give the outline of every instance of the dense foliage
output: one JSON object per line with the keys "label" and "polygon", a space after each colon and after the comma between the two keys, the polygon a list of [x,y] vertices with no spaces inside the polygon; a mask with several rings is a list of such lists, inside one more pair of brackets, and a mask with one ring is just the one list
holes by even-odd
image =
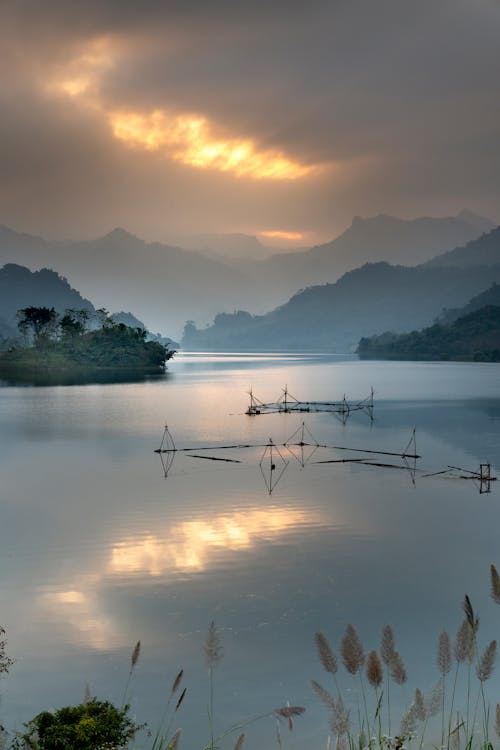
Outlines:
{"label": "dense foliage", "polygon": [[97,311],[100,327],[93,330],[87,330],[89,315],[85,309],[79,310],[67,309],[63,315],[58,315],[53,308],[31,306],[18,311],[18,327],[23,335],[25,346],[14,347],[0,356],[0,365],[39,368],[130,368],[153,369],[163,367],[166,361],[175,353],[156,341],[146,341],[147,331],[142,328],[132,328],[120,323],[115,323],[104,308]]}
{"label": "dense foliage", "polygon": [[408,334],[398,335],[389,332],[369,338],[361,338],[357,351],[362,358],[381,359],[414,360],[459,360],[500,362],[500,306],[489,305],[457,319],[450,325],[436,324],[421,331],[414,331]]}
{"label": "dense foliage", "polygon": [[138,728],[128,716],[128,706],[118,709],[107,701],[99,701],[94,698],[87,702],[74,706],[61,708],[54,713],[46,711],[39,714],[26,725],[27,731],[17,738],[17,746],[35,750],[106,750],[116,750],[127,747],[128,742],[135,734]]}

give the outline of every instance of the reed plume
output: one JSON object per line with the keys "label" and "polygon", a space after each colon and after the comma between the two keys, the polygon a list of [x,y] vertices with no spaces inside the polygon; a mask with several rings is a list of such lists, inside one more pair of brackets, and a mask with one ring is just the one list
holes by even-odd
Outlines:
{"label": "reed plume", "polygon": [[450,639],[448,634],[446,631],[442,631],[439,637],[438,643],[437,660],[438,669],[443,676],[449,673],[451,666],[451,652]]}
{"label": "reed plume", "polygon": [[386,694],[387,706],[388,732],[391,736],[391,714],[390,691],[390,667],[396,653],[395,643],[393,631],[391,626],[388,624],[383,628],[381,643],[381,658],[387,668],[386,673]]}
{"label": "reed plume", "polygon": [[233,750],[242,750],[244,742],[245,736],[243,732],[238,738],[234,746]]}
{"label": "reed plume", "polygon": [[442,704],[443,682],[441,678],[436,685],[431,690],[424,702],[425,707],[426,719],[435,716],[440,711]]}
{"label": "reed plume", "polygon": [[187,687],[185,687],[180,695],[180,696],[177,702],[176,706],[174,710],[174,714],[179,709],[186,695],[187,691]]}
{"label": "reed plume", "polygon": [[482,683],[487,680],[488,680],[492,673],[495,665],[497,643],[494,639],[486,648],[478,662],[476,669],[476,673],[478,678]]}
{"label": "reed plume", "polygon": [[416,688],[415,692],[415,696],[413,706],[414,715],[416,720],[420,721],[424,721],[426,718],[426,710],[425,706],[424,697],[420,689]]}
{"label": "reed plume", "polygon": [[223,655],[223,647],[214,621],[211,621],[204,647],[204,651],[209,668],[214,668],[221,659]]}
{"label": "reed plume", "polygon": [[467,620],[474,634],[477,632],[479,625],[479,619],[475,615],[470,599],[466,593],[464,598],[463,607]]}
{"label": "reed plume", "polygon": [[[163,714],[156,733],[151,750],[160,750],[164,747],[165,738],[168,736],[173,719],[173,716],[180,707],[185,697],[188,688],[184,688],[178,700],[165,730],[164,729],[172,700],[179,688],[183,678],[184,672],[182,668],[176,676],[172,684],[169,696],[164,709]],[[167,745],[167,750],[170,750],[170,745]]]}
{"label": "reed plume", "polygon": [[383,680],[383,673],[382,664],[376,651],[372,650],[368,655],[366,667],[366,674],[369,682],[376,690],[380,686]]}
{"label": "reed plume", "polygon": [[500,604],[500,576],[495,566],[496,565],[491,564],[490,568],[491,586],[491,596],[495,603]]}
{"label": "reed plume", "polygon": [[181,669],[174,680],[171,690],[171,695],[174,695],[177,691],[179,687],[183,677],[184,671],[185,670]]}
{"label": "reed plume", "polygon": [[470,665],[473,659],[475,651],[474,640],[474,631],[470,624],[469,620],[465,618],[459,628],[454,645],[454,655],[458,663],[467,661]]}
{"label": "reed plume", "polygon": [[319,657],[320,660],[325,670],[333,675],[335,675],[338,669],[337,658],[326,637],[322,632],[317,632],[315,635],[315,641]]}
{"label": "reed plume", "polygon": [[[451,654],[450,638],[447,632],[443,630],[439,635],[437,655],[437,665],[442,677],[443,688],[442,693],[442,703],[441,710],[442,714],[441,739],[441,746],[444,747],[445,729],[445,679],[451,668],[452,659]],[[449,725],[448,727],[448,735],[449,733]]]}
{"label": "reed plume", "polygon": [[131,658],[131,671],[135,667],[138,661],[140,655],[141,645],[141,641],[139,640],[136,644],[132,653]]}
{"label": "reed plume", "polygon": [[333,709],[335,708],[335,701],[328,691],[324,688],[315,680],[311,680],[312,687],[315,692],[320,699],[328,708]]}
{"label": "reed plume", "polygon": [[500,704],[498,703],[496,704],[495,719],[495,729],[496,735],[500,737]]}
{"label": "reed plume", "polygon": [[138,640],[132,652],[131,657],[131,664],[128,676],[123,695],[122,702],[122,707],[125,703],[125,702],[133,671],[139,659],[141,648],[141,642],[142,641]]}
{"label": "reed plume", "polygon": [[345,708],[341,696],[338,699],[334,704],[330,718],[330,728],[337,734],[337,738],[347,734],[349,730],[350,722],[349,724],[350,711]]}
{"label": "reed plume", "polygon": [[391,625],[386,625],[383,630],[381,644],[381,657],[383,662],[388,666],[389,666],[396,651],[395,646],[393,631]]}
{"label": "reed plume", "polygon": [[407,674],[404,663],[400,654],[396,651],[393,656],[392,660],[390,664],[390,673],[392,678],[395,683],[399,685],[403,685],[407,680]]}
{"label": "reed plume", "polygon": [[345,667],[350,674],[355,675],[363,666],[365,659],[362,645],[356,630],[352,624],[348,624],[341,646],[342,656]]}

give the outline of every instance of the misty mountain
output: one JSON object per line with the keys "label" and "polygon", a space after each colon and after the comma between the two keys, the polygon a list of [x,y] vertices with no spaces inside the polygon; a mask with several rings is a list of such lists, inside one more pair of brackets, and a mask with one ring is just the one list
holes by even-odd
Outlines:
{"label": "misty mountain", "polygon": [[67,308],[84,309],[94,313],[94,307],[91,302],[70,286],[66,280],[53,271],[45,268],[39,271],[33,272],[26,268],[16,264],[8,264],[0,269],[0,336],[7,338],[18,334],[16,313],[18,309],[33,306],[55,308],[57,312],[62,313]]}
{"label": "misty mountain", "polygon": [[497,265],[500,261],[500,227],[497,227],[487,234],[469,242],[463,246],[458,247],[434,258],[426,264],[431,267],[444,266],[451,266],[463,268],[480,265]]}
{"label": "misty mountain", "polygon": [[52,243],[3,228],[0,232],[0,263],[19,262],[33,269],[48,265],[71,279],[71,283],[92,299],[96,305],[118,310],[132,307],[150,330],[171,331],[181,330],[186,318],[210,319],[223,306],[235,306],[239,301],[242,288],[248,289],[248,280],[237,270],[195,252],[156,243],[148,243],[121,229],[115,229],[104,237],[89,241]]}
{"label": "misty mountain", "polygon": [[349,352],[355,348],[360,338],[388,331],[402,333],[431,324],[443,308],[459,307],[494,281],[500,281],[500,264],[491,267],[479,266],[472,269],[407,267],[378,263],[369,264],[347,273],[337,283],[309,288],[291,298],[289,302],[264,316],[254,316],[242,311],[232,315],[221,314],[216,317],[212,326],[202,330],[186,325],[183,346],[189,349],[289,350]]}
{"label": "misty mountain", "polygon": [[153,242],[146,242],[122,229],[116,229],[103,237],[87,241],[52,242],[0,226],[0,263],[21,263],[33,270],[48,266],[67,277],[85,296],[91,298],[96,306],[119,310],[132,308],[149,329],[178,337],[187,318],[204,324],[222,310],[247,309],[254,314],[263,314],[284,303],[300,289],[312,284],[336,281],[346,270],[355,268],[368,260],[395,260],[399,263],[412,263],[446,251],[477,236],[490,221],[463,211],[459,216],[443,219],[418,219],[409,221],[383,216],[367,219],[356,218],[349,229],[332,242],[304,251],[281,253],[264,260],[255,260],[265,247],[257,239],[243,235],[207,235],[201,238],[202,246],[215,245],[204,252]]}
{"label": "misty mountain", "polygon": [[489,220],[464,210],[455,217],[439,218],[421,218],[407,220],[385,215],[380,215],[370,218],[355,217],[350,227],[337,238],[328,243],[316,246],[305,252],[281,254],[259,264],[258,271],[259,277],[270,275],[275,281],[276,287],[283,293],[288,290],[291,294],[295,289],[339,279],[345,272],[370,262],[383,261],[400,265],[416,265],[476,238],[482,233],[491,231],[496,225]]}
{"label": "misty mountain", "polygon": [[231,264],[246,263],[270,258],[275,252],[274,248],[263,245],[255,236],[238,233],[219,234],[215,233],[196,234],[191,237],[179,237],[177,244],[186,249],[202,252],[205,256]]}
{"label": "misty mountain", "polygon": [[494,282],[489,288],[474,297],[463,307],[446,310],[441,314],[436,322],[443,324],[448,324],[452,323],[459,318],[476,311],[486,306],[496,306],[500,307],[500,285]]}

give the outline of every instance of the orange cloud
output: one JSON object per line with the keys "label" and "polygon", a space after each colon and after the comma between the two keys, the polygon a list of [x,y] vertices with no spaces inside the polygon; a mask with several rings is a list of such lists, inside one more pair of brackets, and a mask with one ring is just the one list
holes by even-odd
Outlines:
{"label": "orange cloud", "polygon": [[311,173],[315,167],[298,163],[287,158],[278,151],[268,150],[260,150],[252,140],[235,138],[222,139],[212,135],[212,127],[206,117],[191,115],[177,115],[158,109],[147,115],[143,115],[131,112],[115,112],[108,115],[115,137],[130,146],[144,148],[148,150],[161,150],[175,160],[190,166],[201,168],[210,168],[225,172],[231,172],[239,176],[250,176],[256,178],[293,180]]}
{"label": "orange cloud", "polygon": [[301,240],[305,237],[301,232],[295,232],[276,230],[270,230],[268,231],[263,231],[259,233],[261,236],[271,238],[290,240]]}

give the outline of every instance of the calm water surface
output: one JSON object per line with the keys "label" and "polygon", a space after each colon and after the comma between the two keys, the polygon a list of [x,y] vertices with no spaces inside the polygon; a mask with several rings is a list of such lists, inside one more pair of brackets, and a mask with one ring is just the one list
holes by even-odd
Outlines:
{"label": "calm water surface", "polygon": [[[320,356],[183,354],[170,363],[167,376],[131,382],[50,386],[0,384],[0,460],[1,482],[0,566],[1,622],[7,629],[9,654],[18,660],[1,686],[0,718],[12,729],[42,710],[81,701],[87,683],[94,695],[120,703],[135,642],[141,638],[142,652],[128,695],[135,715],[155,728],[175,673],[183,666],[188,694],[175,722],[183,728],[183,748],[198,750],[208,738],[206,717],[207,675],[202,649],[209,621],[216,620],[226,651],[215,673],[216,726],[221,729],[236,721],[289,703],[307,707],[292,736],[282,727],[285,747],[319,750],[327,745],[328,717],[309,687],[313,677],[333,689],[316,658],[313,636],[321,628],[337,648],[347,623],[355,623],[367,650],[378,647],[382,626],[391,622],[409,674],[408,688],[394,689],[394,712],[410,701],[414,687],[430,688],[439,677],[435,664],[436,638],[444,627],[454,635],[461,620],[461,601],[468,592],[481,618],[480,644],[500,636],[500,609],[489,598],[489,564],[500,566],[500,488],[492,484],[492,494],[479,494],[477,484],[445,475],[423,477],[451,465],[476,470],[481,462],[490,462],[495,475],[500,471],[500,365],[485,364],[370,363]],[[241,463],[212,462],[177,453],[166,479],[157,449],[166,421],[178,447],[241,443],[284,442],[302,423],[302,415],[245,416],[249,386],[264,402],[277,399],[285,383],[293,395],[304,400],[363,398],[375,387],[374,423],[363,413],[352,414],[345,425],[333,414],[305,414],[305,423],[318,442],[374,450],[403,451],[415,426],[420,459],[414,485],[410,471],[351,463],[321,464],[314,461],[346,457],[346,453],[318,449],[313,456],[281,452],[289,462],[271,496],[259,467],[262,448],[212,453]],[[248,748],[275,749],[274,720],[268,719],[248,729]],[[500,696],[500,672],[487,684],[493,702]],[[136,746],[147,749],[151,742],[141,738]],[[220,746],[232,749],[235,737]]]}

